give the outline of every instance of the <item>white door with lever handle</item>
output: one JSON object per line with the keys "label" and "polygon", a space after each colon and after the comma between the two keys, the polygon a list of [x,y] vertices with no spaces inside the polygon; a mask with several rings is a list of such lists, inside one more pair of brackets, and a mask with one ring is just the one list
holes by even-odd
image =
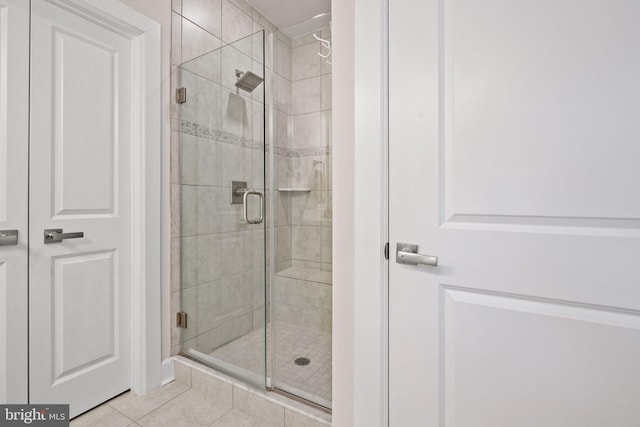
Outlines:
{"label": "white door with lever handle", "polygon": [[640,110],[640,44],[640,3],[625,1],[597,2],[545,1],[390,0],[389,57],[389,222],[390,248],[397,249],[389,264],[389,426],[507,427],[636,426],[640,417],[640,183],[640,127],[636,126]]}
{"label": "white door with lever handle", "polygon": [[45,0],[32,0],[31,135],[30,280],[30,400],[34,403],[70,403],[72,417],[128,389],[130,385],[130,321],[132,234],[141,230],[131,230],[131,173],[132,152],[131,129],[132,105],[131,92],[132,60],[131,41],[118,33]]}

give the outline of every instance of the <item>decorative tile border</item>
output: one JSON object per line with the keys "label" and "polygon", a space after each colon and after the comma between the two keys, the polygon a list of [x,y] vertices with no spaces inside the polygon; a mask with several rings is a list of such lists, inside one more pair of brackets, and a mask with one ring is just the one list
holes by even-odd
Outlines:
{"label": "decorative tile border", "polygon": [[[286,156],[291,157],[301,157],[321,155],[331,155],[331,147],[327,146],[322,147],[307,147],[296,149],[288,149]],[[276,151],[277,154],[277,148]]]}
{"label": "decorative tile border", "polygon": [[258,149],[262,147],[262,143],[257,141],[251,140],[231,133],[213,129],[188,121],[180,121],[180,133],[218,141],[246,148]]}
{"label": "decorative tile border", "polygon": [[[264,145],[262,142],[250,139],[224,131],[211,129],[189,121],[180,121],[180,132],[184,134],[217,141],[246,148],[255,149],[262,149],[263,145],[266,151],[270,150],[269,144]],[[302,157],[322,155],[331,155],[331,147],[327,146],[321,147],[306,147],[295,149],[275,145],[274,150],[275,154],[287,157]]]}

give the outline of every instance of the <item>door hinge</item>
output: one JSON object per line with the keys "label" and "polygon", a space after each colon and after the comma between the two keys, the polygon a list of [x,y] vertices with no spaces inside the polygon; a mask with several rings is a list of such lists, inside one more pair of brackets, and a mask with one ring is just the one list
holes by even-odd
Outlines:
{"label": "door hinge", "polygon": [[182,328],[187,328],[187,313],[185,312],[178,312],[176,318],[177,327]]}
{"label": "door hinge", "polygon": [[176,103],[180,103],[179,104],[187,102],[186,101],[186,87],[176,88]]}
{"label": "door hinge", "polygon": [[384,248],[384,255],[386,260],[389,260],[389,242],[386,242]]}

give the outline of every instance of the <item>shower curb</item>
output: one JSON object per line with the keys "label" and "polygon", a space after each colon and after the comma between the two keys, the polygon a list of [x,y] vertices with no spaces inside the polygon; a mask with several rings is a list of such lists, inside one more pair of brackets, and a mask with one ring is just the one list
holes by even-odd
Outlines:
{"label": "shower curb", "polygon": [[[243,383],[236,379],[215,370],[202,365],[197,362],[182,356],[173,356],[172,359],[174,363],[175,379],[177,382],[182,380],[178,372],[177,365],[196,371],[203,373],[220,381],[231,385],[236,389],[246,392],[253,396],[265,401],[283,408],[285,412],[288,410],[300,416],[307,418],[311,421],[323,426],[331,426],[331,415],[297,401],[278,394],[260,390]],[[290,427],[286,424],[282,425],[286,427]],[[237,408],[241,410],[246,410],[243,408]],[[236,406],[234,401],[234,408]]]}

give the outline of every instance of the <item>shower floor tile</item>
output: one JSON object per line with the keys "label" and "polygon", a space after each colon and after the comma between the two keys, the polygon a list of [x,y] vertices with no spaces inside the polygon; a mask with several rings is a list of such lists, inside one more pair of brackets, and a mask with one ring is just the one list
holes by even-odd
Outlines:
{"label": "shower floor tile", "polygon": [[[275,387],[327,407],[331,407],[331,335],[281,322],[275,322],[275,346],[276,350],[275,379]],[[264,370],[264,330],[256,330],[225,345],[213,351],[210,356],[252,372],[262,374]],[[303,366],[297,365],[294,361],[301,357],[310,359],[310,363]],[[267,343],[271,341],[271,323],[267,330]]]}

